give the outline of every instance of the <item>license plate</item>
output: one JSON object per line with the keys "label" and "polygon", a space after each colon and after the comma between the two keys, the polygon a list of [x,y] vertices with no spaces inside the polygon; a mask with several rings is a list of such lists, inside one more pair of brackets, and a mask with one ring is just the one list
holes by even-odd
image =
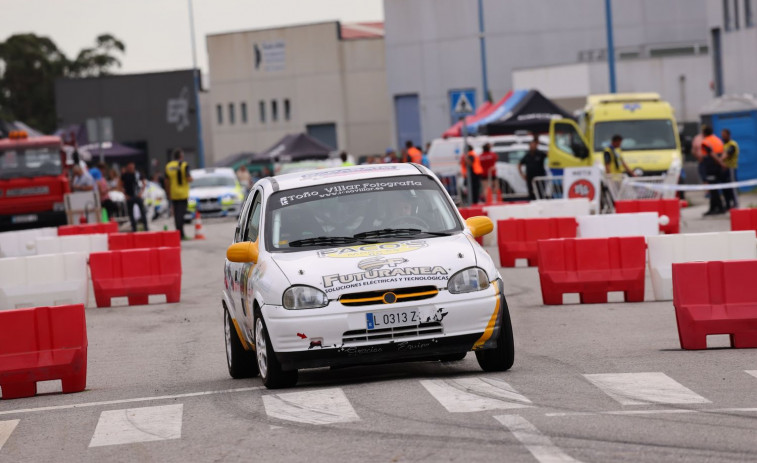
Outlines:
{"label": "license plate", "polygon": [[384,311],[377,313],[366,313],[366,319],[367,329],[370,330],[388,328],[400,326],[416,325],[420,323],[421,321],[419,312],[415,309],[402,309],[404,310]]}
{"label": "license plate", "polygon": [[218,205],[217,204],[207,203],[201,203],[198,205],[198,209],[202,211],[210,210],[219,209]]}
{"label": "license plate", "polygon": [[35,214],[30,214],[28,215],[19,215],[13,216],[11,220],[14,224],[35,222],[38,220],[38,216]]}

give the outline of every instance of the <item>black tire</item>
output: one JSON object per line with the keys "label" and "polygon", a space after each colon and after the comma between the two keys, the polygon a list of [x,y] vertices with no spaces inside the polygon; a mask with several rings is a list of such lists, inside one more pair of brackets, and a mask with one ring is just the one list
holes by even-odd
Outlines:
{"label": "black tire", "polygon": [[245,350],[239,338],[229,313],[228,310],[224,309],[224,324],[226,351],[227,364],[230,376],[236,379],[255,377],[259,374],[255,352]]}
{"label": "black tire", "polygon": [[502,312],[500,322],[500,328],[497,339],[497,348],[491,349],[476,351],[476,357],[480,367],[485,371],[489,372],[498,371],[505,371],[510,369],[514,362],[514,345],[512,327],[507,304],[503,294],[501,297],[501,306]]}
{"label": "black tire", "polygon": [[269,389],[289,388],[295,386],[298,379],[298,374],[297,370],[283,371],[272,346],[265,322],[260,312],[256,310],[255,317],[255,334],[257,365],[263,384]]}
{"label": "black tire", "polygon": [[466,357],[467,353],[468,352],[461,352],[463,353],[446,354],[440,357],[440,361],[447,362],[458,361],[462,360]]}

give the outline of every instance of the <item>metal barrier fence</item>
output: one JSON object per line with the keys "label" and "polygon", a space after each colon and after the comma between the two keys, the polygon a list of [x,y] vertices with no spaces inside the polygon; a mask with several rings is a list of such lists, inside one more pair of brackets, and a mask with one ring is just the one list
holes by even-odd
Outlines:
{"label": "metal barrier fence", "polygon": [[559,199],[563,198],[563,176],[543,176],[539,177],[535,177],[532,181],[532,186],[536,199]]}

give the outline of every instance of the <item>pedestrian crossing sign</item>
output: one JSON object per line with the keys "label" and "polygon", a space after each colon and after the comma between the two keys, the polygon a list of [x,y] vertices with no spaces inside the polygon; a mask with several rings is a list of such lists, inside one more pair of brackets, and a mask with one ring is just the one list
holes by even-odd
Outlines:
{"label": "pedestrian crossing sign", "polygon": [[468,89],[466,90],[458,90],[450,92],[450,102],[454,113],[458,115],[465,115],[473,113],[475,109],[475,89]]}

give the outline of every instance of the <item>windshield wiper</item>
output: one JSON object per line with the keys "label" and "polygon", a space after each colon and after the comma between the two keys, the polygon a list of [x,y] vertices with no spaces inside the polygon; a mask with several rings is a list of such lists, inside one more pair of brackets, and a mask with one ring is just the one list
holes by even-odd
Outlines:
{"label": "windshield wiper", "polygon": [[358,241],[358,238],[342,236],[320,236],[320,237],[301,239],[292,241],[288,243],[288,247],[297,247],[316,246],[327,245],[350,244]]}
{"label": "windshield wiper", "polygon": [[354,238],[358,239],[384,237],[409,237],[421,234],[428,234],[434,236],[450,236],[452,233],[444,232],[426,231],[414,228],[386,228],[363,232],[353,235]]}

